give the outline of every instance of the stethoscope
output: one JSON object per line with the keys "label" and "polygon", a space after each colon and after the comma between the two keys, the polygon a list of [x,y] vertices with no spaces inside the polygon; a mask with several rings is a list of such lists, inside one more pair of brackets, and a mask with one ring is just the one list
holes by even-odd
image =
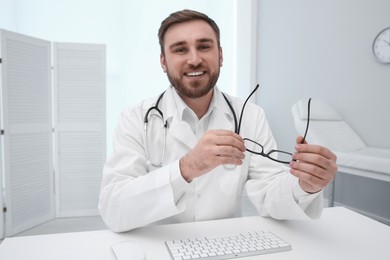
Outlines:
{"label": "stethoscope", "polygon": [[[166,147],[166,143],[168,124],[167,120],[164,121],[164,116],[162,111],[158,107],[165,93],[165,91],[160,94],[154,106],[151,106],[147,111],[144,117],[145,144],[146,155],[148,159],[149,164],[155,167],[161,167],[165,156]],[[152,116],[157,116],[164,123],[162,124],[164,133],[163,148],[161,158],[158,163],[152,162],[151,159],[149,150],[148,129],[149,122]],[[259,83],[257,85],[245,101],[242,108],[240,116],[240,121],[237,120],[237,116],[231,103],[225,94],[223,92],[222,94],[228,106],[232,113],[234,121],[234,129],[235,133],[239,134],[241,126],[241,121],[245,106],[247,102],[259,87]],[[157,111],[157,114],[150,112]]]}

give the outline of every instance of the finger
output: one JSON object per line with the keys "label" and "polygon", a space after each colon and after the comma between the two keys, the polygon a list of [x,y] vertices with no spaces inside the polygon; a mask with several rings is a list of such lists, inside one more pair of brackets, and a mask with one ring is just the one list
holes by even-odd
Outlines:
{"label": "finger", "polygon": [[303,140],[303,136],[298,136],[296,139],[296,143],[299,144],[303,144],[301,143],[307,144],[307,141],[305,140]]}
{"label": "finger", "polygon": [[242,141],[243,140],[241,136],[232,131],[223,129],[217,129],[213,130],[209,130],[208,133],[212,133],[213,135],[220,136],[229,136],[238,140],[238,141]]}
{"label": "finger", "polygon": [[306,172],[293,169],[290,170],[291,174],[298,178],[301,181],[315,187],[323,187],[328,183],[328,179],[326,179],[320,178],[316,176]]}
{"label": "finger", "polygon": [[299,180],[299,183],[303,190],[304,189],[306,192],[311,193],[316,193],[322,190],[326,185],[327,184],[313,184],[306,182],[302,180]]}
{"label": "finger", "polygon": [[326,171],[322,174],[313,175],[313,174],[300,170],[292,168],[291,167],[290,173],[299,179],[299,181],[301,188],[307,192],[314,193],[319,191],[322,189],[331,182],[332,178],[326,175]]}
{"label": "finger", "polygon": [[240,159],[244,159],[245,155],[244,152],[234,147],[230,146],[217,146],[215,149],[214,155],[215,154],[221,156],[228,157],[232,157]]}
{"label": "finger", "polygon": [[234,147],[238,149],[243,152],[245,151],[245,148],[243,140],[241,137],[233,133],[235,135],[218,135],[215,139],[215,144],[219,146],[227,146]]}
{"label": "finger", "polygon": [[335,162],[331,160],[322,158],[325,160],[325,167],[321,167],[315,164],[306,162],[302,160],[294,161],[290,163],[291,168],[290,173],[295,176],[300,180],[301,186],[305,191],[311,192],[315,192],[321,189],[327,185],[333,180],[335,175],[337,171],[337,166]]}
{"label": "finger", "polygon": [[306,178],[310,178],[311,180],[311,177],[305,175],[311,175],[316,178],[324,180],[326,180],[330,178],[327,173],[326,168],[315,165],[316,164],[309,163],[302,161],[293,161],[289,163],[292,171],[291,173],[299,178],[303,177],[301,176],[306,176]]}
{"label": "finger", "polygon": [[311,164],[315,167],[319,167],[325,169],[329,167],[331,162],[331,160],[321,155],[313,153],[308,153],[300,152],[298,153],[294,153],[292,157],[293,158],[293,162],[296,162],[295,167],[298,167],[298,165],[301,165],[301,167],[310,167]]}
{"label": "finger", "polygon": [[241,136],[230,130],[222,129],[211,129],[213,130],[209,130],[206,132],[214,135],[227,136],[233,136],[238,139],[242,139]]}
{"label": "finger", "polygon": [[294,160],[290,165],[293,168],[305,172],[312,174],[320,178],[325,179],[332,179],[337,171],[336,159],[329,159],[319,154],[299,152],[292,155]]}
{"label": "finger", "polygon": [[235,165],[241,165],[243,162],[244,161],[236,157],[226,156],[221,156],[223,155],[219,156],[218,161],[218,165],[228,164]]}
{"label": "finger", "polygon": [[300,153],[311,153],[320,155],[328,159],[335,160],[336,160],[336,155],[328,149],[324,147],[319,145],[305,144],[297,144],[295,147],[296,151]]}

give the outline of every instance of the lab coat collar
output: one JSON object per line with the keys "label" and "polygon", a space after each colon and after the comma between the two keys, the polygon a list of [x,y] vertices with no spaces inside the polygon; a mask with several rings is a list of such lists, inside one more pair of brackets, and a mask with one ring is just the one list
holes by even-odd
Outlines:
{"label": "lab coat collar", "polygon": [[[182,113],[184,108],[177,104],[176,100],[174,95],[177,95],[176,91],[171,85],[166,91],[163,98],[162,103],[162,108],[167,121],[169,125],[169,131],[172,136],[191,149],[196,145],[198,141],[196,137],[192,131],[190,126],[182,120]],[[215,107],[211,107],[212,111],[208,129],[225,129],[234,131],[234,122],[232,113],[223,96],[220,90],[216,86],[213,91],[214,91],[213,100],[210,105]]]}
{"label": "lab coat collar", "polygon": [[[214,93],[214,110],[211,116],[211,117],[209,125],[209,129],[223,129],[230,130],[234,131],[235,126],[233,114],[228,105],[220,90],[216,87],[215,86]],[[227,95],[226,95],[230,103],[232,103],[231,98]],[[233,104],[232,105],[234,108]]]}

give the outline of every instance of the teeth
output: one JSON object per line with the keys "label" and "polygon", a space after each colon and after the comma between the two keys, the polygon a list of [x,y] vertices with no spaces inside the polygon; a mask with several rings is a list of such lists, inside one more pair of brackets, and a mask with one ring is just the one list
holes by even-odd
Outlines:
{"label": "teeth", "polygon": [[185,74],[188,76],[199,76],[203,74],[205,72],[202,71],[198,71],[200,72],[191,72]]}

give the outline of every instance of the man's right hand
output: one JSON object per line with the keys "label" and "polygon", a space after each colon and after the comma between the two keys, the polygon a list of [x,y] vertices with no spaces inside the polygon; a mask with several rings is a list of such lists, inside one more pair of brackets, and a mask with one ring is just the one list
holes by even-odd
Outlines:
{"label": "man's right hand", "polygon": [[191,151],[181,158],[179,163],[182,176],[187,182],[191,182],[194,178],[202,175],[210,171],[220,165],[226,164],[235,165],[241,165],[244,158],[245,147],[242,137],[232,131],[224,130],[208,130],[195,147]]}

